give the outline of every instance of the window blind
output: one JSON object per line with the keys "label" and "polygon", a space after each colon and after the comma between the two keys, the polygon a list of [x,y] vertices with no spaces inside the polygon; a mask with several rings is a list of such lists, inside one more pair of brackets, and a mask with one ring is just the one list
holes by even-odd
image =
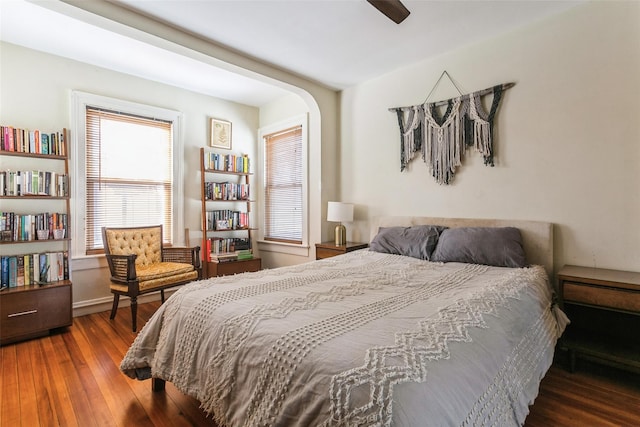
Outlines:
{"label": "window blind", "polygon": [[303,210],[303,198],[302,131],[302,125],[264,136],[265,144],[265,223],[264,236],[265,240],[302,244]]}
{"label": "window blind", "polygon": [[129,227],[147,225],[162,224],[164,243],[170,244],[172,236],[173,174],[172,146],[173,142],[171,122],[87,107],[86,112],[86,249],[88,254],[103,253],[103,247],[101,230],[103,226]]}

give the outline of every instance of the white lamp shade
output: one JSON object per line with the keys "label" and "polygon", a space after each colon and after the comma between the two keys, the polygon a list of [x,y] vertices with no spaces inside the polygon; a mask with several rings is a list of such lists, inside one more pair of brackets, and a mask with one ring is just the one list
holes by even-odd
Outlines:
{"label": "white lamp shade", "polygon": [[354,206],[353,204],[338,202],[328,202],[327,221],[336,222],[353,222],[353,214]]}

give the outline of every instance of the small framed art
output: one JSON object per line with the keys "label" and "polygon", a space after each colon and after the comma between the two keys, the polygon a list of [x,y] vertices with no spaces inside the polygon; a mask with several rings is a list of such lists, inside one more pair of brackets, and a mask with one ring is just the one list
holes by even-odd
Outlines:
{"label": "small framed art", "polygon": [[232,133],[232,126],[231,122],[219,119],[211,118],[210,121],[210,146],[218,148],[231,149]]}

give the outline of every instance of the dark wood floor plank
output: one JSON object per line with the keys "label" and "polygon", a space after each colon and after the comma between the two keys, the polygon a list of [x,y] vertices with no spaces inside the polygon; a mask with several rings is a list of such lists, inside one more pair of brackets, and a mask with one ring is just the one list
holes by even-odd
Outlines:
{"label": "dark wood floor plank", "polygon": [[40,422],[40,426],[45,427],[53,427],[58,425],[58,417],[55,408],[53,399],[50,392],[52,389],[44,360],[44,353],[42,345],[44,340],[32,340],[30,348],[30,356],[36,390],[35,390],[38,408],[38,415]]}
{"label": "dark wood floor plank", "polygon": [[[125,417],[135,419],[137,423],[145,422],[150,422],[154,425],[162,425],[166,417],[166,407],[163,411],[149,410],[149,408],[152,404],[152,396],[150,392],[150,387],[145,386],[146,382],[135,381],[125,376],[119,369],[120,363],[125,353],[136,336],[127,329],[123,332],[117,329],[130,328],[130,325],[125,325],[116,321],[112,321],[106,316],[98,316],[85,320],[90,326],[86,331],[90,332],[97,340],[101,335],[110,337],[112,345],[107,348],[103,349],[104,355],[108,358],[108,362],[111,366],[109,376],[115,381],[128,388],[128,397],[129,401],[126,407]],[[148,421],[142,421],[146,417]]]}
{"label": "dark wood floor plank", "polygon": [[[128,378],[119,369],[120,361],[137,335],[131,331],[130,307],[120,308],[115,320],[110,320],[108,311],[74,319],[74,326],[49,336],[23,343],[11,344],[0,348],[2,359],[0,369],[0,425],[5,426],[121,426],[165,427],[182,426],[216,426],[212,419],[202,412],[197,400],[185,395],[168,382],[165,392],[152,393],[150,381],[139,381]],[[542,381],[539,394],[526,420],[525,427],[624,426],[640,426],[640,376],[609,369],[602,370],[590,366],[575,373],[566,372],[561,363],[555,363]],[[138,324],[141,328],[159,307],[159,302],[140,304],[138,312]],[[26,394],[33,395],[36,403],[29,399],[20,399]]]}
{"label": "dark wood floor plank", "polygon": [[[91,373],[85,369],[86,363],[77,352],[67,347],[66,337],[72,336],[69,333],[52,335],[52,340],[56,359],[59,365],[67,387],[70,402],[72,406],[77,423],[82,426],[98,426],[94,417],[93,411],[102,408],[93,408],[89,397],[86,393],[84,382],[88,382],[93,380]],[[87,378],[80,376],[89,374]]]}
{"label": "dark wood floor plank", "polygon": [[121,401],[117,395],[120,390],[117,386],[118,376],[114,369],[109,370],[101,361],[101,356],[104,352],[96,349],[92,344],[92,339],[88,338],[83,327],[83,319],[76,319],[73,330],[71,335],[67,334],[64,336],[69,338],[65,339],[69,348],[78,352],[86,363],[87,369],[90,369],[90,373],[79,372],[82,377],[90,377],[89,381],[84,382],[84,387],[93,407],[103,407],[104,411],[99,411],[95,415],[97,425],[117,425],[116,420],[120,418],[120,413],[127,401]]}
{"label": "dark wood floor plank", "polygon": [[17,353],[17,345],[13,345],[2,348],[2,375],[3,379],[2,384],[1,408],[0,425],[15,426],[20,425],[21,409],[19,402],[19,384],[18,371],[20,368],[18,364]]}
{"label": "dark wood floor plank", "polygon": [[[116,425],[154,426],[153,422],[149,418],[145,410],[138,400],[125,376],[119,370],[116,361],[105,348],[92,347],[92,354],[87,355],[97,372],[95,376],[109,408]],[[76,320],[73,336],[88,343],[99,342],[105,337],[100,330],[88,315]]]}
{"label": "dark wood floor plank", "polygon": [[33,363],[36,362],[31,360],[29,348],[34,345],[32,341],[16,344],[16,356],[20,364],[20,368],[18,371],[19,393],[19,402],[21,409],[21,426],[30,426],[39,425],[38,410],[36,398],[36,389],[34,379],[34,374]]}
{"label": "dark wood floor plank", "polygon": [[570,373],[557,363],[549,371],[541,383],[540,392],[525,423],[525,427],[544,426],[568,427],[579,426],[640,426],[640,375],[591,365],[586,370]]}
{"label": "dark wood floor plank", "polygon": [[[581,408],[582,412],[588,413],[590,417],[594,417],[593,422],[602,425],[609,423],[612,425],[628,425],[633,423],[639,421],[636,417],[630,418],[625,412],[626,402],[633,403],[626,398],[624,394],[620,395],[613,390],[598,389],[597,387],[591,387],[581,384],[577,384],[569,379],[567,379],[555,385],[546,384],[545,394],[556,401],[569,408]],[[572,390],[569,395],[566,390]],[[637,399],[634,403],[638,404]]]}
{"label": "dark wood floor plank", "polygon": [[78,426],[78,424],[73,407],[70,403],[70,399],[69,392],[63,371],[59,363],[52,337],[46,337],[39,340],[41,344],[44,356],[43,361],[45,365],[51,389],[49,394],[52,400],[54,409],[57,415],[59,425],[66,426]]}

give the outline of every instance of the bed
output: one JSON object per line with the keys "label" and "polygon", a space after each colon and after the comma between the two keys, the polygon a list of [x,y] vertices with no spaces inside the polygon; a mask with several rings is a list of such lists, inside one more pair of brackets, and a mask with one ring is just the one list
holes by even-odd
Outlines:
{"label": "bed", "polygon": [[[168,380],[184,393],[197,398],[219,426],[369,426],[522,425],[537,394],[540,382],[552,362],[555,345],[568,320],[553,302],[553,292],[548,279],[553,267],[553,224],[543,222],[412,217],[385,217],[376,219],[371,226],[371,248],[295,266],[203,280],[185,285],[163,304],[142,329],[122,361],[121,370],[130,377],[142,380],[154,378],[159,385]],[[484,265],[487,256],[490,263],[521,263],[519,246],[527,257],[523,266]],[[496,231],[508,232],[492,240]],[[461,261],[446,258],[462,255]],[[467,246],[478,245],[470,253]]]}

